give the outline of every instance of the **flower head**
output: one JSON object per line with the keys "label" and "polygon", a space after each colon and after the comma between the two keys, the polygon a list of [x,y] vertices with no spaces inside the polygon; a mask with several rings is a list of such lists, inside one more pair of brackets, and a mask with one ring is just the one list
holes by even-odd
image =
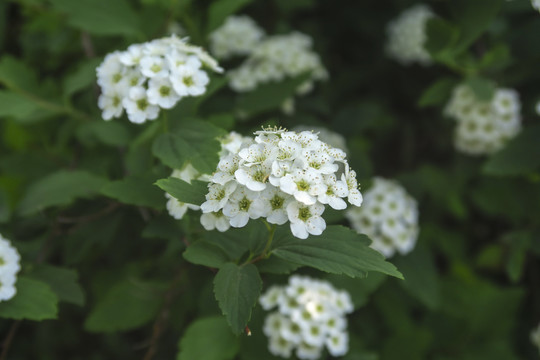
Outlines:
{"label": "flower head", "polygon": [[259,301],[265,310],[277,309],[266,317],[263,331],[269,338],[269,351],[276,356],[291,357],[292,350],[296,352],[296,356],[301,359],[318,359],[326,346],[331,356],[342,356],[348,351],[347,321],[344,315],[353,311],[353,306],[348,292],[336,290],[330,283],[323,281],[301,276],[293,275],[286,286],[272,286],[260,297]]}
{"label": "flower head", "polygon": [[416,201],[406,193],[405,189],[396,182],[378,177],[374,179],[372,188],[365,193],[363,204],[361,208],[352,208],[347,211],[346,215],[355,230],[368,236],[372,241],[371,247],[378,251],[387,257],[391,257],[397,251],[402,254],[406,254],[414,248],[418,233],[418,213]]}
{"label": "flower head", "polygon": [[182,97],[191,96],[199,96],[205,93],[209,78],[203,66],[219,73],[223,71],[218,65],[216,61],[200,48],[191,45],[173,35],[169,37],[158,39],[142,44],[132,44],[127,50],[122,52],[116,51],[107,55],[102,63],[96,70],[98,83],[102,89],[102,93],[99,98],[98,105],[103,112],[102,116],[105,120],[120,117],[125,109],[129,120],[135,123],[140,123],[157,118],[161,108],[169,109],[176,105]]}
{"label": "flower head", "polygon": [[0,234],[0,301],[5,301],[11,299],[16,293],[16,289],[15,285],[17,278],[17,274],[20,269],[20,256],[16,248],[11,245],[10,241],[4,238]]}

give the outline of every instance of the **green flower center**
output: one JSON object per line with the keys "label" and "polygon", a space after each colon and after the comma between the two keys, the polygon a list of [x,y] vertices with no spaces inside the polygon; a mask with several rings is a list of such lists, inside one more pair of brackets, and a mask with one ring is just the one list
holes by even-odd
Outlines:
{"label": "green flower center", "polygon": [[299,213],[298,215],[299,219],[305,222],[306,221],[312,216],[308,207],[303,207],[299,209]]}
{"label": "green flower center", "polygon": [[302,179],[303,180],[299,180],[301,181],[296,182],[298,190],[303,191],[308,191],[310,188],[310,186],[308,182]]}
{"label": "green flower center", "polygon": [[284,198],[277,195],[275,195],[270,201],[270,203],[273,211],[274,210],[281,209],[283,206],[284,202]]}
{"label": "green flower center", "polygon": [[239,207],[240,211],[247,212],[249,209],[252,202],[253,201],[251,201],[245,197],[239,202]]}
{"label": "green flower center", "polygon": [[119,73],[115,73],[117,74],[114,74],[112,79],[113,81],[113,83],[117,83],[122,79],[122,75]]}
{"label": "green flower center", "polygon": [[165,97],[169,96],[171,92],[171,88],[167,86],[162,86],[159,88],[159,92],[161,96]]}
{"label": "green flower center", "polygon": [[188,76],[183,78],[183,83],[187,86],[189,87],[194,85],[194,81],[192,77],[190,76]]}
{"label": "green flower center", "polygon": [[264,183],[267,179],[266,173],[261,170],[258,170],[258,172],[257,170],[253,176],[253,179],[258,182]]}
{"label": "green flower center", "polygon": [[153,64],[150,69],[152,72],[157,73],[162,70],[162,67],[161,66],[157,64]]}
{"label": "green flower center", "polygon": [[144,111],[149,105],[147,99],[140,99],[136,101],[136,104],[139,109]]}

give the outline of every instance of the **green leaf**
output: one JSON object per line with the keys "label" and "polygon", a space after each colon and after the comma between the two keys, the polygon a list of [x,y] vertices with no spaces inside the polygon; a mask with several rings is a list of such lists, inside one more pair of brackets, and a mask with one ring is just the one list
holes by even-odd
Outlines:
{"label": "green leaf", "polygon": [[183,257],[188,261],[194,264],[206,266],[214,268],[220,268],[226,263],[231,260],[225,252],[218,246],[212,243],[203,240],[199,240],[188,246],[185,252],[183,253]]}
{"label": "green leaf", "polygon": [[442,61],[447,61],[453,58],[452,50],[459,36],[459,30],[452,24],[440,18],[432,18],[427,21],[426,26],[426,30],[427,38],[424,47],[431,55],[434,59]]}
{"label": "green leaf", "polygon": [[93,145],[97,142],[111,146],[125,146],[129,144],[131,139],[131,136],[126,126],[120,122],[109,122],[101,120],[96,121],[87,122],[78,127],[76,133],[80,142],[84,144]]}
{"label": "green leaf", "polygon": [[251,2],[253,0],[218,0],[211,3],[208,12],[208,22],[206,32],[208,34],[220,26],[224,21],[227,17],[235,13],[242,8]]}
{"label": "green leaf", "polygon": [[15,319],[24,319],[40,321],[47,319],[53,319],[57,318],[58,308],[58,299],[56,295],[47,284],[41,281],[29,278],[25,276],[18,276],[15,286],[17,290],[16,295],[10,300],[0,302],[0,317]]}
{"label": "green leaf", "polygon": [[121,202],[127,204],[139,206],[145,206],[160,209],[164,208],[165,202],[165,197],[163,193],[153,185],[154,179],[152,176],[140,177],[131,176],[120,180],[112,182],[106,185],[101,189],[101,193],[106,196],[116,199]]}
{"label": "green leaf", "polygon": [[30,118],[32,118],[35,112],[39,110],[39,106],[28,98],[14,92],[6,90],[0,90],[0,116],[5,117],[12,117],[17,120],[24,120]]}
{"label": "green leaf", "polygon": [[199,205],[206,201],[205,197],[208,192],[208,183],[203,181],[194,180],[189,183],[174,177],[168,177],[170,178],[158,180],[155,184],[178,200],[184,203]]}
{"label": "green leaf", "polygon": [[301,265],[284,260],[274,256],[267,259],[262,260],[257,262],[256,265],[260,273],[281,274],[288,274],[298,269]]}
{"label": "green leaf", "polygon": [[195,321],[189,326],[179,342],[179,352],[177,356],[177,360],[229,360],[234,358],[238,352],[239,348],[239,338],[232,334],[224,318],[220,316],[199,319]]}
{"label": "green leaf", "polygon": [[79,170],[77,171],[68,171],[63,170],[50,174],[30,185],[23,198],[18,205],[18,212],[22,215],[29,215],[43,210],[47,207],[68,205],[72,203],[78,198],[91,197],[97,194],[100,189],[106,182],[106,180],[86,171]]}
{"label": "green leaf", "polygon": [[507,143],[505,147],[490,157],[483,167],[483,172],[490,175],[498,175],[509,176],[529,173],[537,170],[540,165],[540,125],[535,125],[524,128],[521,133]]}
{"label": "green leaf", "polygon": [[468,78],[465,83],[473,90],[477,98],[482,101],[490,101],[493,97],[495,92],[496,84],[491,80],[483,78],[477,76],[473,76]]}
{"label": "green leaf", "polygon": [[502,0],[453,0],[449,6],[454,22],[459,27],[459,38],[454,46],[456,54],[466,49],[486,31],[492,23],[499,11],[503,2]]}
{"label": "green leaf", "polygon": [[126,0],[116,0],[112,1],[104,0],[80,0],[76,1],[66,0],[51,0],[53,7],[58,11],[66,14],[68,23],[74,27],[98,35],[129,35],[133,36],[141,34],[140,27],[140,19],[138,15],[132,8]]}
{"label": "green leaf", "polygon": [[214,279],[214,293],[221,309],[234,333],[238,334],[242,332],[250,319],[252,310],[255,305],[261,290],[262,282],[256,267],[252,264],[240,266],[233,263],[228,263],[221,267]]}
{"label": "green leaf", "polygon": [[452,91],[457,84],[457,80],[448,77],[444,77],[439,79],[430,85],[422,94],[418,102],[418,107],[423,108],[433,106],[440,106],[447,102],[451,95]]}
{"label": "green leaf", "polygon": [[162,283],[154,282],[144,282],[136,280],[124,280],[111,287],[107,293],[99,300],[94,308],[89,315],[84,324],[85,329],[92,332],[108,332],[123,331],[137,328],[144,325],[156,317],[163,301],[162,293],[166,287]]}
{"label": "green leaf", "polygon": [[41,264],[34,267],[28,277],[33,279],[42,281],[49,285],[52,291],[58,296],[59,300],[71,303],[80,306],[84,305],[84,294],[82,289],[78,282],[78,275],[76,271],[64,268],[48,265]]}
{"label": "green leaf", "polygon": [[102,59],[88,59],[80,64],[75,71],[70,74],[66,76],[63,82],[63,95],[67,98],[76,93],[82,90],[95,84],[96,78],[96,70],[97,66],[101,63]]}
{"label": "green leaf", "polygon": [[313,267],[326,272],[337,274],[345,274],[351,277],[365,277],[368,271],[376,271],[403,279],[401,274],[392,264],[385,261],[382,255],[368,246],[369,241],[367,237],[342,226],[329,226],[320,236],[311,236],[304,240],[295,238],[287,231],[281,231],[281,236],[274,238],[275,245],[272,254],[285,260],[293,262],[301,265]]}
{"label": "green leaf", "polygon": [[294,96],[297,88],[309,78],[311,74],[307,73],[297,77],[276,83],[268,83],[257,87],[254,91],[244,94],[238,98],[238,109],[249,116],[256,115],[271,110],[280,108],[286,99]]}
{"label": "green leaf", "polygon": [[505,235],[503,239],[509,246],[509,255],[506,264],[506,271],[511,281],[515,283],[519,281],[523,274],[527,252],[528,254],[532,241],[531,233],[525,232],[520,232],[518,231]]}
{"label": "green leaf", "polygon": [[202,173],[210,174],[215,171],[219,160],[218,152],[221,148],[219,141],[215,139],[224,133],[222,130],[206,122],[198,120],[193,120],[187,123],[183,123],[177,131],[160,135],[154,142],[152,148],[153,154],[161,160],[166,165],[175,169],[181,169],[185,162],[189,160],[194,167]]}
{"label": "green leaf", "polygon": [[439,280],[437,274],[437,269],[432,254],[424,247],[418,246],[409,254],[393,259],[393,263],[400,269],[405,279],[401,284],[409,293],[424,303],[429,309],[437,309],[440,302],[440,297]]}

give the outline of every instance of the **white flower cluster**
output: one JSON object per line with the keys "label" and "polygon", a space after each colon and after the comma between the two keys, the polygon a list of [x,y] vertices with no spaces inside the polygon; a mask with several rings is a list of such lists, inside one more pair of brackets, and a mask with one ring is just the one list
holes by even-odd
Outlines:
{"label": "white flower cluster", "polygon": [[[355,172],[349,168],[344,152],[319,140],[317,134],[307,131],[298,133],[281,129],[269,129],[257,131],[254,140],[243,142],[237,152],[221,156],[217,170],[212,176],[206,200],[200,207],[205,216],[213,216],[217,221],[225,218],[232,227],[244,227],[250,219],[265,218],[269,223],[281,225],[289,221],[293,236],[304,239],[310,234],[319,235],[326,229],[326,223],[321,216],[327,204],[334,209],[341,210],[347,207],[344,197],[353,205],[360,206],[362,202],[362,196],[358,188]],[[204,221],[203,226],[208,229]]]}
{"label": "white flower cluster", "polygon": [[536,328],[531,331],[530,338],[532,343],[538,348],[538,349],[540,353],[540,323]]}
{"label": "white flower cluster", "polygon": [[141,44],[132,44],[125,52],[116,51],[107,55],[104,60],[96,70],[97,74],[97,81],[103,91],[98,100],[98,106],[103,110],[102,115],[104,120],[120,117],[125,109],[129,120],[134,123],[143,123],[147,120],[152,120],[158,117],[160,108],[171,109],[181,98],[189,96],[199,96],[205,93],[209,78],[204,68],[205,66],[216,72],[222,72],[216,61],[200,48],[189,44],[184,40],[173,35],[168,37]]}
{"label": "white flower cluster", "polygon": [[265,35],[264,30],[259,27],[250,17],[244,15],[240,16],[232,16],[228,17],[223,25],[210,34],[210,53],[219,59],[226,59],[236,55],[249,55],[253,49],[261,40]]}
{"label": "white flower cluster", "polygon": [[229,72],[230,80],[230,85],[233,90],[240,92],[245,92],[253,90],[261,84],[271,82],[278,82],[288,77],[295,77],[305,73],[311,73],[311,77],[298,87],[297,92],[299,95],[309,92],[313,87],[314,81],[326,79],[328,75],[320,60],[319,56],[311,50],[312,40],[309,36],[298,32],[294,32],[287,35],[279,35],[268,37],[254,47],[248,59],[238,68]]}
{"label": "white flower cluster", "polygon": [[289,278],[288,286],[272,286],[260,297],[259,301],[265,311],[277,307],[277,311],[270,313],[265,320],[263,331],[269,338],[269,351],[274,355],[289,358],[293,350],[296,350],[296,356],[300,359],[319,359],[325,346],[332,356],[343,356],[348,350],[347,320],[345,314],[352,312],[354,308],[349,294],[345,291],[338,291],[330,283],[301,276],[294,275]]}
{"label": "white flower cluster", "polygon": [[372,188],[365,193],[363,206],[359,209],[353,208],[346,211],[346,216],[355,230],[368,236],[372,241],[371,247],[387,257],[393,256],[396,250],[403,255],[410,252],[415,246],[419,230],[418,223],[418,211],[416,202],[397,182],[375,176]]}
{"label": "white flower cluster", "polygon": [[533,8],[539,11],[540,11],[540,0],[531,0],[531,5],[532,3]]}
{"label": "white flower cluster", "polygon": [[306,131],[311,131],[317,133],[320,140],[324,142],[333,147],[341,149],[347,152],[346,140],[343,135],[333,131],[321,126],[314,126],[300,125],[293,128],[292,130],[297,132]]}
{"label": "white flower cluster", "polygon": [[406,10],[387,25],[387,33],[388,39],[386,48],[388,55],[402,64],[407,65],[416,62],[422,65],[428,65],[432,63],[430,54],[425,50],[424,45],[427,39],[426,28],[426,22],[435,16],[429,7],[422,4],[420,4]]}
{"label": "white flower cluster", "polygon": [[17,278],[17,274],[20,269],[20,256],[15,247],[13,247],[9,241],[5,239],[0,234],[0,301],[10,300],[16,293],[15,285]]}
{"label": "white flower cluster", "polygon": [[482,101],[477,98],[471,88],[466,85],[459,85],[454,90],[451,98],[444,111],[446,115],[454,118],[457,122],[454,142],[457,149],[462,152],[474,155],[492,153],[502,148],[508,140],[514,137],[521,129],[520,102],[518,93],[512,89],[498,88],[490,102]]}

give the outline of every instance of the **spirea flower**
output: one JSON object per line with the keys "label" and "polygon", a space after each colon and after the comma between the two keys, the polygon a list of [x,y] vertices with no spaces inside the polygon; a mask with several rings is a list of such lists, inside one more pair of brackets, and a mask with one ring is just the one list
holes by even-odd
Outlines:
{"label": "spirea flower", "polygon": [[[311,50],[312,40],[308,35],[297,32],[286,35],[279,35],[267,37],[256,45],[247,60],[238,68],[229,73],[230,80],[229,84],[232,89],[238,92],[252,91],[261,84],[281,81],[287,78],[293,78],[306,73],[310,73],[311,77],[298,87],[296,91],[299,95],[308,93],[313,87],[315,81],[327,79],[328,75],[318,55]],[[290,110],[294,109],[294,104],[290,98],[284,105]]]}
{"label": "spirea flower", "polygon": [[332,356],[341,356],[347,353],[348,347],[347,321],[345,314],[352,312],[354,308],[349,294],[345,291],[336,290],[329,282],[296,275],[292,275],[286,286],[272,286],[260,297],[259,301],[264,310],[277,309],[266,317],[264,324],[263,332],[269,338],[268,349],[274,355],[289,358],[294,350],[299,359],[319,359],[325,346]]}
{"label": "spirea flower", "polygon": [[520,102],[518,93],[513,89],[497,88],[491,101],[482,101],[478,99],[471,88],[466,85],[459,85],[454,90],[451,98],[445,108],[445,114],[457,120],[454,142],[456,148],[460,151],[471,155],[488,154],[495,152],[502,148],[508,140],[516,136],[521,129]]}
{"label": "spirea flower", "polygon": [[102,117],[106,120],[120,117],[125,110],[130,121],[136,123],[143,123],[157,118],[161,108],[170,109],[182,98],[188,96],[201,96],[205,91],[209,80],[206,68],[218,72],[222,72],[216,61],[200,48],[189,44],[184,40],[173,35],[168,37],[141,44],[132,44],[125,52],[116,51],[107,55],[97,70],[97,81],[101,88],[102,92],[98,100],[98,105],[102,111]]}
{"label": "spirea flower", "polygon": [[16,248],[11,245],[10,241],[4,238],[0,234],[0,301],[5,301],[11,299],[16,293],[16,289],[15,285],[17,278],[17,274],[20,269],[20,256]]}
{"label": "spirea flower", "polygon": [[308,131],[297,132],[274,128],[255,132],[255,139],[235,141],[241,146],[231,146],[230,142],[221,146],[228,147],[228,151],[222,153],[218,166],[210,181],[205,202],[200,206],[203,213],[218,213],[227,219],[231,227],[244,227],[250,219],[262,218],[273,224],[285,224],[288,220],[293,236],[304,239],[310,235],[319,235],[326,229],[326,223],[321,216],[326,205],[339,210],[347,208],[345,200],[358,207],[362,202],[362,196],[359,190],[355,172],[349,168],[344,152],[321,141],[316,133]]}
{"label": "spirea flower", "polygon": [[347,151],[346,141],[343,135],[333,131],[321,126],[313,126],[301,125],[291,129],[297,132],[306,131],[312,131],[317,133],[320,140],[335,148],[342,149],[343,151]]}
{"label": "spirea flower", "polygon": [[540,0],[531,0],[531,5],[532,3],[533,8],[539,11],[540,11]]}
{"label": "spirea flower", "polygon": [[540,323],[536,328],[531,331],[530,338],[532,343],[538,348],[538,349],[540,353]]}
{"label": "spirea flower", "polygon": [[406,10],[387,25],[387,34],[388,38],[386,47],[388,55],[405,66],[416,62],[422,65],[429,65],[432,61],[429,53],[425,50],[424,45],[427,38],[426,29],[426,21],[435,16],[429,7],[422,4],[420,4]]}
{"label": "spirea flower", "polygon": [[418,225],[418,216],[417,203],[405,190],[401,185],[394,181],[376,177],[373,182],[373,186],[365,193],[362,208],[350,208],[345,215],[355,230],[368,236],[372,241],[371,247],[383,254],[387,258],[393,256],[396,251],[402,254],[410,252],[415,246],[419,230]]}
{"label": "spirea flower", "polygon": [[223,25],[210,34],[210,53],[219,59],[226,59],[236,55],[249,55],[253,49],[261,40],[265,34],[263,30],[256,24],[254,20],[247,16],[242,15],[240,16],[231,16],[227,18]]}

